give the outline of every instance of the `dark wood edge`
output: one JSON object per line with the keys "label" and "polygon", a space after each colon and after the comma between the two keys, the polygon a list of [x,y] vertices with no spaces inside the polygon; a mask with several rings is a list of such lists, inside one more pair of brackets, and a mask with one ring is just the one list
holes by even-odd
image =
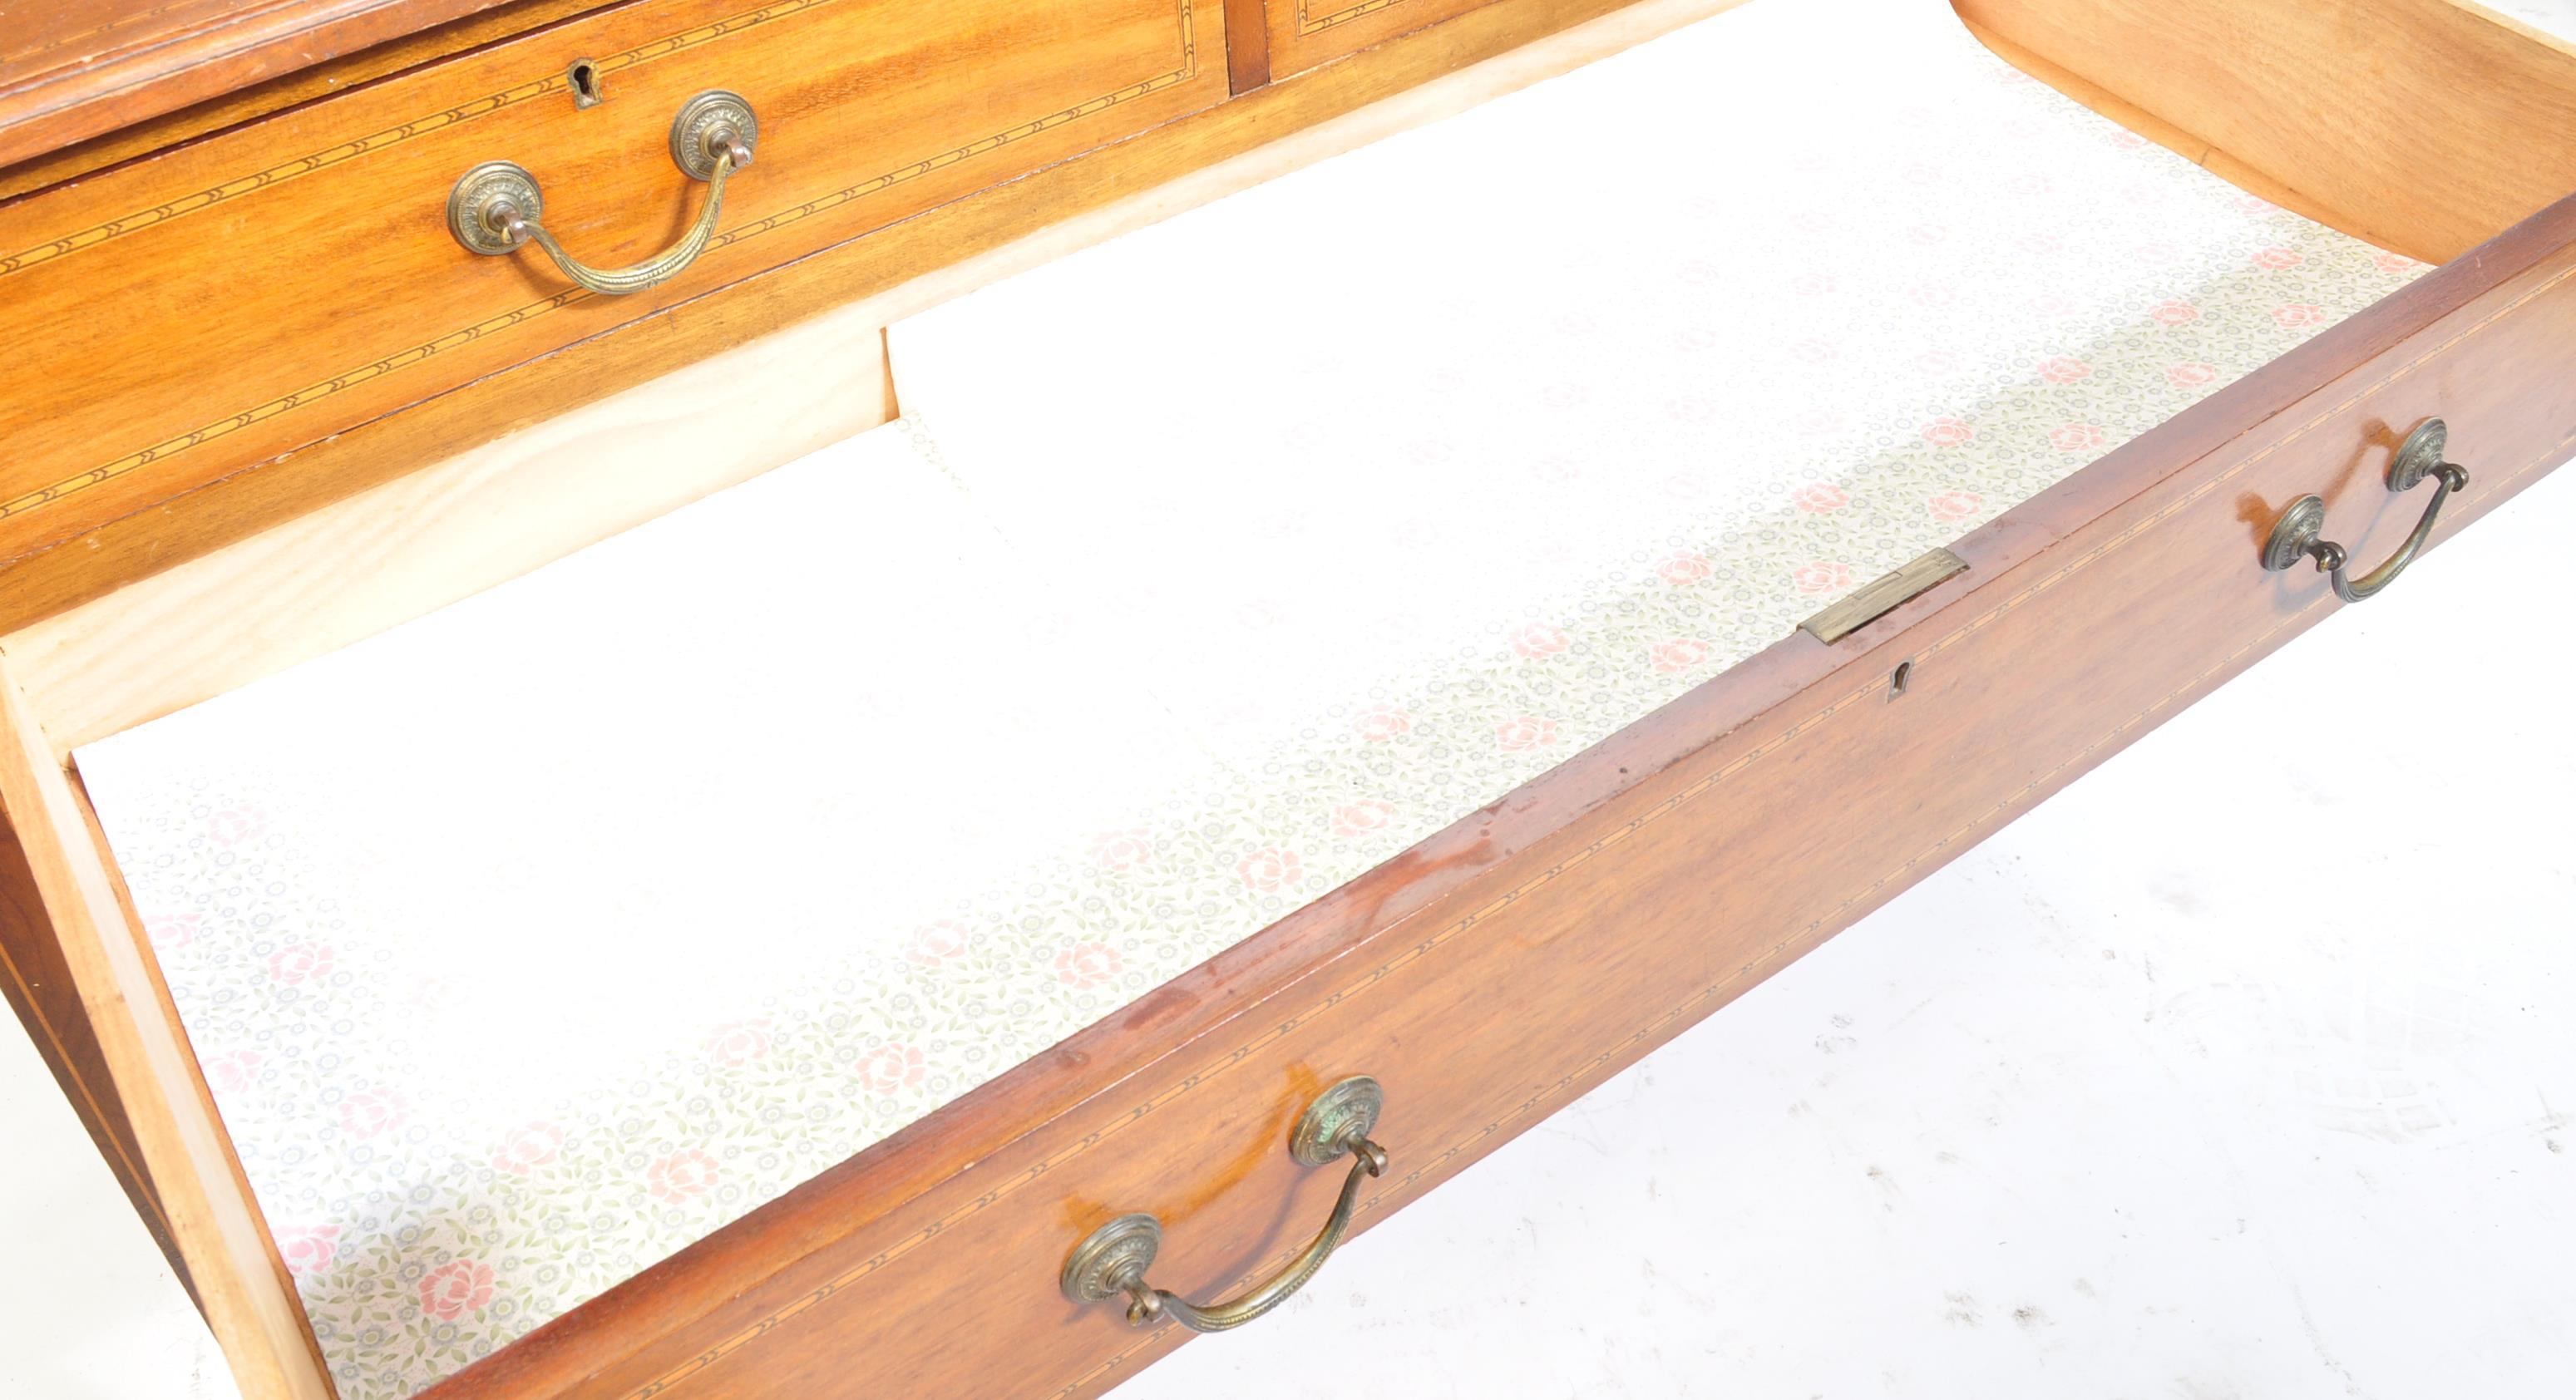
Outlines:
{"label": "dark wood edge", "polygon": [[847,303],[881,292],[1062,221],[1621,7],[1627,0],[1497,0],[1477,10],[992,187],[764,272],[721,286],[553,352],[412,403],[102,525],[0,560],[0,635],[80,604],[266,528]]}
{"label": "dark wood edge", "polygon": [[[84,579],[16,566],[0,571],[0,614],[29,621],[373,484],[373,479],[344,481],[313,492],[309,468],[383,449],[391,428],[414,455],[379,480],[505,433],[936,267],[997,247],[1039,226],[1103,204],[1525,42],[1618,6],[1618,0],[1539,0],[1497,6],[1505,23],[1454,31],[1438,45],[1391,46],[1385,61],[1340,65],[1336,82],[1307,78],[1285,99],[1273,99],[1236,121],[1176,123],[1129,152],[1115,147],[1043,171],[1029,181],[957,203],[754,281],[709,293],[638,323],[393,415],[375,433],[352,433],[354,453],[335,453],[330,443],[127,518],[75,541],[73,549],[30,557],[70,562],[97,550],[124,551],[124,567],[107,577]],[[7,960],[5,991],[99,1150],[179,1275],[195,1294],[82,1009],[59,974],[56,938],[4,818],[0,823],[0,960]],[[176,1022],[164,984],[161,1011]],[[495,404],[508,404],[507,417],[487,417]]]}
{"label": "dark wood edge", "polygon": [[133,46],[85,61],[67,61],[0,91],[0,166],[39,157],[71,144],[176,111],[270,79],[491,8],[504,0],[288,0],[178,34],[145,34]]}
{"label": "dark wood edge", "polygon": [[247,1206],[265,1250],[267,1268],[283,1296],[294,1301],[304,1349],[325,1389],[336,1394],[336,1385],[281,1252],[203,1072],[202,1062],[179,1012],[127,880],[77,767],[66,762],[65,769],[87,838],[110,881],[126,929],[134,940],[148,975],[152,999],[149,1008],[136,1008],[136,1014],[154,1016],[168,1026],[185,1053],[189,1084],[183,1091],[192,1095],[200,1111],[217,1126],[224,1167],[230,1179],[229,1191]]}
{"label": "dark wood edge", "polygon": [[[1126,1085],[1152,1068],[1205,1056],[1389,941],[1420,936],[1419,915],[1489,880],[1508,879],[1588,814],[1680,763],[1716,760],[1807,722],[1819,705],[1874,679],[1955,619],[1963,628],[2064,559],[2184,490],[2230,445],[2298,419],[2401,344],[2450,318],[2503,300],[2546,263],[2576,264],[2576,197],[2562,201],[2198,404],[1962,539],[1955,547],[1972,567],[1834,646],[1797,632],[1513,792],[1068,1039],[424,1393],[435,1400],[485,1400],[562,1394],[819,1250],[841,1246],[1021,1140],[1056,1135],[1120,1111]],[[2541,474],[2549,463],[2476,488],[2436,536],[2444,539]],[[1830,934],[1939,866],[1936,859],[1891,881],[1817,936]],[[2176,691],[2186,704],[2263,654],[2252,645],[2231,666]],[[2274,645],[2333,611],[2312,605],[2259,641]],[[2064,772],[2068,782],[2128,741],[2133,732]],[[2044,797],[2038,792],[1993,823],[1997,825]],[[1605,1062],[1597,1081],[1636,1055]]]}
{"label": "dark wood edge", "polygon": [[[197,1284],[181,1253],[104,1054],[90,1014],[65,965],[58,938],[8,813],[0,813],[0,991],[18,1016],[101,1155],[181,1283],[202,1310]],[[140,932],[144,926],[85,787],[75,769],[69,775],[86,829],[81,835],[99,851],[128,928]],[[151,978],[153,1005],[135,1010],[166,1022],[186,1047],[190,1039],[149,944],[140,949]],[[191,1045],[189,1049],[190,1087],[206,1114],[220,1123],[220,1115]],[[223,1142],[226,1166],[242,1199],[258,1205],[228,1133]],[[292,1297],[293,1286],[264,1222],[272,1270]],[[305,1340],[317,1370],[328,1374],[308,1324]]]}
{"label": "dark wood edge", "polygon": [[[2301,393],[2332,380],[2560,248],[2576,221],[2561,203],[2205,402],[1961,542],[1977,570],[1836,648],[1793,636],[1535,782],[1030,1062],[460,1375],[440,1395],[519,1393],[514,1384],[622,1354],[684,1300],[728,1279],[756,1279],[782,1263],[830,1246],[949,1178],[951,1167],[1076,1113],[1138,1072],[1239,1014],[1339,965],[1360,945],[1493,871],[1659,768],[1777,719],[1787,701],[1871,658],[1886,637],[2019,564],[2278,414]],[[1476,14],[1253,93],[1226,118],[1192,117],[941,209],[671,310],[576,353],[545,357],[347,435],[350,454],[430,441],[452,451],[1014,237],[1535,37],[1617,6],[1604,3],[1507,4],[1509,22],[1469,27]],[[237,536],[371,483],[228,499]],[[477,437],[474,419],[444,417],[479,396],[520,405],[522,414]],[[158,541],[141,536],[148,573],[212,546],[203,536]],[[2455,527],[2492,503],[2481,495],[2445,522]],[[177,502],[143,514],[186,514]],[[269,464],[284,480],[293,460]]]}
{"label": "dark wood edge", "polygon": [[1267,0],[1225,0],[1225,25],[1230,93],[1238,96],[1268,83],[1271,77]]}
{"label": "dark wood edge", "polygon": [[462,18],[352,52],[0,167],[0,205],[73,179],[88,176],[206,139],[261,118],[285,113],[319,100],[347,95],[435,61],[457,58],[552,26],[646,0],[502,0]]}
{"label": "dark wood edge", "polygon": [[196,1285],[178,1249],[158,1193],[150,1181],[127,1112],[107,1067],[93,1026],[69,975],[14,826],[0,813],[0,989],[140,1219],[192,1300],[196,1301]]}
{"label": "dark wood edge", "polygon": [[[56,998],[77,998],[78,1014],[47,1020],[57,1035],[78,1022],[79,1044],[98,1062],[98,1081],[114,1086],[123,1133],[104,1133],[112,1147],[135,1147],[120,1175],[136,1175],[155,1194],[201,1310],[247,1396],[328,1398],[333,1392],[309,1323],[219,1116],[126,885],[79,777],[47,746],[5,657],[0,657],[0,773],[15,841],[29,871],[36,900],[25,927],[9,931],[39,945],[39,956],[19,965],[36,976],[59,975]],[[74,1109],[108,1120],[100,1100],[82,1097]]]}

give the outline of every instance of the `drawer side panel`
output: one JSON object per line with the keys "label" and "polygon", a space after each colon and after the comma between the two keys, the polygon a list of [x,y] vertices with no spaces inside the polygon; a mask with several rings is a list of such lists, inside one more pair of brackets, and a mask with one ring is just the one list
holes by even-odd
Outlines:
{"label": "drawer side panel", "polygon": [[[2450,535],[2576,448],[2576,391],[2557,370],[2576,350],[2576,202],[2562,203],[1959,542],[1970,569],[1833,646],[1797,635],[1173,985],[445,1386],[438,1396],[708,1397],[1099,1393],[1186,1337],[1174,1326],[1131,1332],[1110,1307],[1074,1308],[1055,1292],[1055,1272],[1074,1241],[1115,1214],[1147,1209],[1168,1231],[1154,1282],[1194,1298],[1219,1293],[1282,1265],[1326,1215],[1340,1172],[1297,1168],[1280,1148],[1296,1113],[1318,1088],[1353,1073],[1384,1081],[1392,1171],[1362,1199],[1363,1224],[1404,1203],[1795,959],[2338,607],[2314,572],[2263,573],[2258,549],[2282,505],[2312,491],[2329,501],[2328,533],[2368,561],[2392,551],[2422,510],[2423,493],[2392,497],[2379,480],[2402,436],[2426,416],[2444,416],[2473,484],[2437,537]],[[1888,674],[1909,660],[1906,694],[1890,698]]]}

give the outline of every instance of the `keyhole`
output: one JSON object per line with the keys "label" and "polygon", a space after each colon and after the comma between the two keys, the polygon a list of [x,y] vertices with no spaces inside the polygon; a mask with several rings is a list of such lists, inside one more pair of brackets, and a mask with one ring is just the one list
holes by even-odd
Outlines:
{"label": "keyhole", "polygon": [[602,99],[600,76],[596,63],[588,59],[580,59],[571,64],[567,75],[577,109],[586,109],[599,103]]}
{"label": "keyhole", "polygon": [[1888,686],[1888,697],[1891,702],[1903,697],[1907,692],[1915,662],[1910,659],[1899,664],[1890,675]]}

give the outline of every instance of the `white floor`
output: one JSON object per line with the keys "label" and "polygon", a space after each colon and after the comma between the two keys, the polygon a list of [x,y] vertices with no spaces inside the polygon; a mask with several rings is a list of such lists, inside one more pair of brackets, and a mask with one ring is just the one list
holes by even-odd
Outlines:
{"label": "white floor", "polygon": [[[1252,1329],[1195,1343],[1120,1391],[1135,1400],[1305,1400],[1329,1355],[1331,1389],[1426,1397],[1697,1396],[2479,1397],[2563,1396],[2576,1350],[2576,860],[2566,794],[2576,790],[2576,662],[2550,645],[2564,629],[2564,542],[2576,533],[2576,469],[2543,482],[2368,605],[2341,615],[1717,1017],[1346,1248],[1303,1296]],[[223,1400],[236,1395],[212,1343],[22,1034],[0,1029],[0,1395],[38,1400]],[[2576,0],[2503,7],[2558,32],[2576,31]],[[1381,1137],[1402,1158],[1398,1104]]]}
{"label": "white floor", "polygon": [[[2567,1396],[2576,1358],[2576,1090],[2576,736],[2567,723],[2576,677],[2550,597],[2576,517],[2576,469],[2546,481],[2366,607],[2338,616],[1762,988],[1348,1247],[1282,1312],[1239,1333],[1198,1340],[1118,1392],[1123,1400],[1305,1400],[1322,1350],[1347,1388],[1410,1397],[1984,1396],[2286,1400],[2307,1395],[2502,1400]],[[1401,1105],[1378,1134],[1401,1162]]]}

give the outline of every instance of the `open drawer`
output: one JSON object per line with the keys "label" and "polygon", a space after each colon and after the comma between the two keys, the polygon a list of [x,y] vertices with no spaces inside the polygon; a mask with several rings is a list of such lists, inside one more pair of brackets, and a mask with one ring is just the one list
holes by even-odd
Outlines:
{"label": "open drawer", "polygon": [[[2334,585],[2296,545],[2333,540],[2357,593],[2367,566],[2446,538],[2576,446],[2576,203],[2554,203],[2433,270],[2387,269],[2396,290],[1946,543],[1952,557],[1887,587],[1863,586],[1801,630],[1703,677],[1677,652],[1660,693],[1586,747],[1550,751],[1546,716],[1502,715],[1495,746],[1562,760],[1460,803],[1465,814],[1352,873],[1230,832],[1226,869],[1258,918],[1238,941],[1129,986],[1087,938],[1048,937],[1083,1018],[774,1198],[751,1202],[634,1276],[416,1373],[348,1366],[345,1330],[316,1346],[299,1292],[320,1247],[269,1205],[266,1159],[245,1174],[217,1109],[255,1067],[220,1058],[177,948],[233,938],[226,913],[155,943],[138,900],[166,886],[96,761],[103,825],[71,753],[538,563],[761,465],[726,452],[791,454],[873,417],[800,362],[873,384],[882,306],[820,321],[708,367],[741,388],[710,412],[678,383],[601,403],[588,431],[641,431],[613,454],[562,450],[563,437],[434,468],[0,638],[0,787],[21,859],[0,864],[14,997],[197,1293],[250,1393],[379,1400],[406,1374],[443,1397],[1094,1395],[1189,1335],[1180,1305],[1303,1275],[1325,1244],[1401,1205],[1780,967],[2338,606]],[[2544,178],[2464,160],[2458,189],[2428,165],[2424,220],[2390,204],[2316,211],[2408,251],[2454,254],[2459,207],[2505,208]],[[2474,64],[2428,82],[2426,102],[2519,82],[2568,102],[2568,56],[2468,11],[2406,6],[2410,25],[2449,13]],[[388,1268],[419,1316],[472,1324],[500,1293],[496,1259],[437,1242]],[[1479,98],[1549,65],[1529,53],[1427,90],[1390,123]],[[636,1161],[641,1210],[707,1199],[706,1159]],[[315,1098],[324,1150],[373,1141],[401,1104]],[[1658,5],[1550,41],[1565,60],[1607,49],[1694,13]],[[1191,198],[1372,134],[1363,123],[1210,172]],[[852,1036],[853,1082],[909,1092],[942,1072]],[[291,986],[320,975],[309,936],[259,931],[239,950]],[[1389,753],[1422,732],[1402,706],[1366,705],[1342,717]],[[691,747],[740,754],[754,739],[685,729],[655,764],[688,773]],[[495,1142],[489,1170],[553,1166],[565,1141]],[[181,812],[223,850],[241,850],[251,823],[223,807]],[[2491,150],[2477,97],[2420,126]],[[2280,189],[2324,190],[2295,159],[2242,159]],[[2179,98],[2143,124],[2174,143],[2207,120]],[[758,848],[707,842],[675,857],[759,870]],[[774,1028],[738,1023],[702,1053],[744,1059]],[[1523,659],[1583,658],[1581,639],[1530,634]],[[2085,95],[2111,110],[2132,74],[2093,68]],[[1147,905],[1144,927],[1186,925],[1210,907]],[[568,1251],[607,1226],[569,1216],[549,1230]],[[1138,1226],[1097,1233],[1144,1213],[1163,1231],[1150,1261]],[[755,447],[734,423],[802,424]],[[688,473],[626,470],[655,455],[690,458]],[[1651,586],[1702,583],[1703,557]],[[1267,1295],[1196,1322],[1247,1321]],[[2026,30],[2019,56],[2038,69],[2046,35]],[[1096,863],[1135,862],[1117,830]],[[2315,159],[2366,160],[2320,136]],[[491,524],[494,502],[517,508],[506,539]],[[890,512],[871,542],[912,528]]]}

